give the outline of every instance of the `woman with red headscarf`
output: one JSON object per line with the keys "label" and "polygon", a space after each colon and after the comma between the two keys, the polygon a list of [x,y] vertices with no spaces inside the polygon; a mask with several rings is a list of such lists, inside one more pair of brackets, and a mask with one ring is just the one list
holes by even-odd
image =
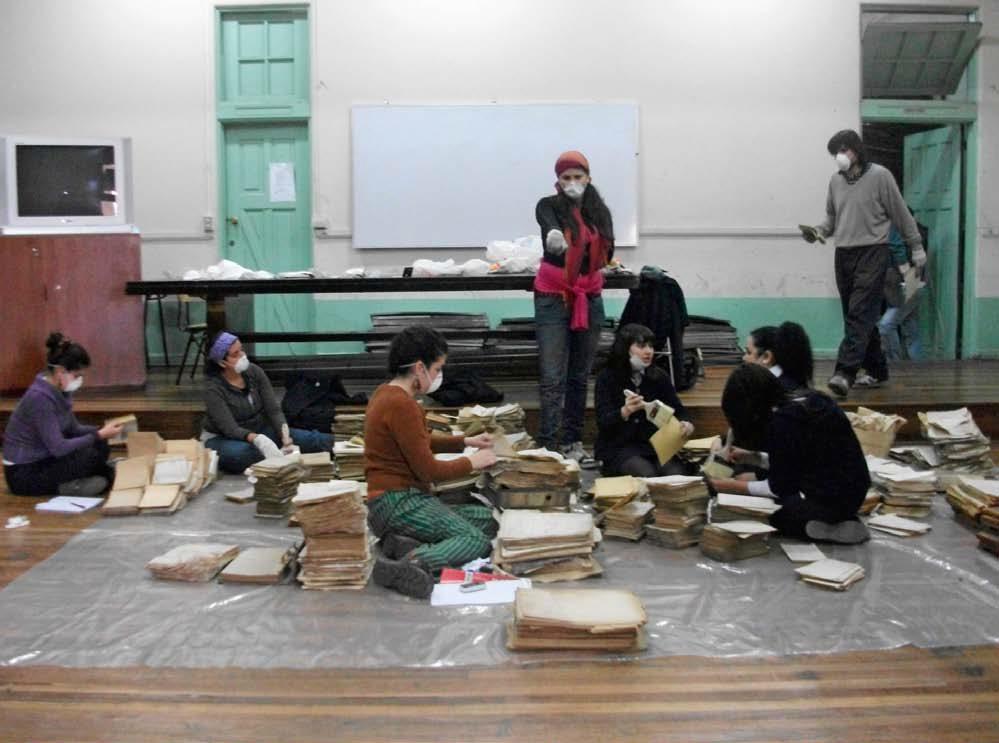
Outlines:
{"label": "woman with red headscarf", "polygon": [[540,398],[540,422],[537,440],[543,447],[561,452],[583,465],[593,466],[593,460],[583,449],[581,440],[588,380],[604,319],[602,296],[603,269],[614,255],[614,234],[610,211],[591,181],[589,164],[582,152],[568,151],[559,156],[555,164],[556,194],[542,198],[537,204],[536,215],[544,246],[544,254],[534,285],[535,321],[539,356]]}

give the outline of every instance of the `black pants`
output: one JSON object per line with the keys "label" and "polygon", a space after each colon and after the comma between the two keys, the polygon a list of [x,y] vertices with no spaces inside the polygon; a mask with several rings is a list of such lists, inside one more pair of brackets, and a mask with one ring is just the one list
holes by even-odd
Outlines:
{"label": "black pants", "polygon": [[111,483],[113,479],[113,470],[108,466],[109,447],[106,441],[101,440],[94,445],[80,448],[63,457],[52,457],[26,464],[5,465],[5,475],[8,487],[13,494],[34,496],[55,494],[62,483],[91,476],[103,476]]}
{"label": "black pants", "polygon": [[844,337],[839,347],[835,371],[853,381],[861,366],[872,376],[879,379],[888,379],[888,367],[881,345],[880,334],[877,323],[880,318],[886,273],[890,260],[889,248],[885,245],[862,246],[864,247],[837,248],[835,252],[835,279],[840,296],[844,325]]}
{"label": "black pants", "polygon": [[632,455],[620,461],[619,465],[615,467],[612,473],[605,468],[603,474],[608,476],[625,475],[631,475],[635,477],[654,477],[671,475],[688,474],[688,469],[684,463],[675,458],[668,461],[663,465],[659,465],[657,458],[638,455]]}
{"label": "black pants", "polygon": [[814,520],[832,524],[856,518],[856,508],[852,513],[841,505],[803,498],[799,495],[794,497],[777,499],[782,508],[769,517],[771,525],[776,528],[781,535],[806,540],[810,539],[804,530],[808,521]]}

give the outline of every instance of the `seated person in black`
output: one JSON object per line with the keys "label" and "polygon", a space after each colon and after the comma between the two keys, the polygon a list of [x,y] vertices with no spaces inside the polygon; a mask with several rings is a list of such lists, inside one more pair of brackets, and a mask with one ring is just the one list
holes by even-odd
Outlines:
{"label": "seated person in black", "polygon": [[[629,324],[620,328],[612,346],[606,366],[597,377],[595,389],[595,403],[598,429],[594,455],[602,461],[602,473],[607,476],[626,475],[645,477],[686,473],[685,465],[675,458],[661,466],[649,439],[658,429],[646,416],[644,408],[646,401],[658,400],[673,408],[683,427],[684,436],[689,437],[693,433],[694,427],[666,372],[652,364],[654,335],[650,329],[638,324]],[[637,394],[626,396],[625,389]]]}
{"label": "seated person in black", "polygon": [[747,338],[746,351],[743,357],[743,362],[759,364],[769,369],[774,376],[778,378],[787,392],[813,387],[814,362],[810,340],[802,325],[792,322],[784,322],[779,327],[771,326],[763,326],[752,331]]}
{"label": "seated person in black", "polygon": [[772,497],[782,506],[769,520],[785,536],[853,544],[869,539],[866,527],[856,518],[871,482],[865,459],[849,421],[832,398],[813,390],[799,390],[799,394],[790,395],[770,372],[758,365],[744,364],[731,373],[722,395],[722,409],[732,428],[738,449],[733,448],[733,459],[747,461],[751,450],[762,450],[762,463],[768,466],[768,480],[710,479],[716,491]]}

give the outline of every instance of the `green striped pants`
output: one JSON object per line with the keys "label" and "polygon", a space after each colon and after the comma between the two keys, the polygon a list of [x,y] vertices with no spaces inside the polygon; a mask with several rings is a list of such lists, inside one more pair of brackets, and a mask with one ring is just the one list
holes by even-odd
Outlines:
{"label": "green striped pants", "polygon": [[476,558],[487,556],[491,549],[491,537],[495,536],[498,527],[489,507],[473,504],[447,507],[435,496],[416,489],[388,491],[369,502],[369,522],[374,533],[380,537],[388,533],[395,533],[414,538],[423,544],[412,553],[413,558],[418,560],[436,576],[443,567],[458,567]]}

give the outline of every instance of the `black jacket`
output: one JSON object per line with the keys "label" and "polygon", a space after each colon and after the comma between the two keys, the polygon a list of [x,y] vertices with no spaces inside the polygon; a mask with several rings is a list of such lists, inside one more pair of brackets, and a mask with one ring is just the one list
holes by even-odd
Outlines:
{"label": "black jacket", "polygon": [[630,290],[630,295],[620,319],[620,324],[638,323],[647,327],[655,333],[655,350],[663,350],[669,338],[672,352],[672,364],[677,385],[682,389],[690,385],[684,380],[683,359],[683,330],[690,322],[683,292],[679,284],[662,269],[654,266],[646,266],[641,269],[639,286]]}
{"label": "black jacket", "polygon": [[[548,251],[547,242],[547,235],[551,229],[563,231],[567,228],[575,230],[575,224],[564,224],[559,221],[556,205],[559,198],[558,194],[540,198],[536,206],[536,217],[541,233],[542,246],[544,251],[542,260],[546,262],[561,268],[565,266],[566,253],[556,255]],[[585,249],[580,268],[580,274],[585,275],[589,273],[589,250]],[[608,247],[607,261],[613,257],[614,247],[613,240]],[[591,227],[595,227],[592,223],[586,223]]]}

